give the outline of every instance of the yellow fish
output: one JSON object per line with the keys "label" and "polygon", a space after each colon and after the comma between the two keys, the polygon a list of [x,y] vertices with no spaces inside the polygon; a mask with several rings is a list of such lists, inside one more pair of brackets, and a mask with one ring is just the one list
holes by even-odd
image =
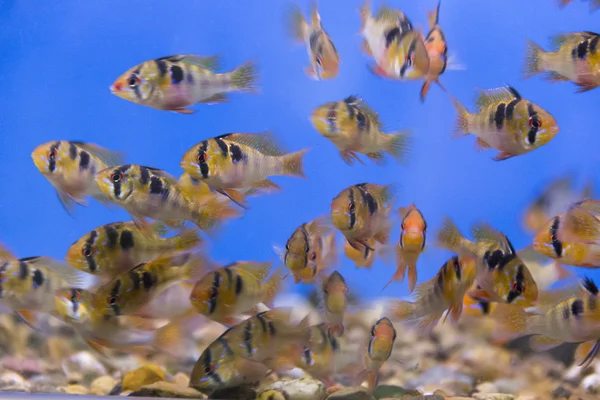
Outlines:
{"label": "yellow fish", "polygon": [[[194,178],[189,174],[184,172],[179,178],[179,182],[182,189],[193,196],[204,196],[212,194],[212,189],[205,183],[202,180]],[[248,188],[237,189],[245,197],[250,197],[268,195],[280,191],[281,187],[276,184],[269,179],[265,179],[254,184]],[[219,200],[228,202],[232,201],[228,196],[220,196]]]}
{"label": "yellow fish", "polygon": [[130,69],[117,78],[110,88],[112,94],[134,103],[161,110],[167,110],[185,114],[191,114],[196,112],[188,107],[198,103],[211,104],[228,102],[227,93],[232,92],[255,92],[256,76],[256,66],[249,61],[227,73],[216,73],[220,63],[219,56],[203,56],[186,54],[180,55],[167,56],[144,62]]}
{"label": "yellow fish", "polygon": [[43,144],[35,148],[31,155],[35,165],[54,187],[61,203],[67,212],[71,213],[75,204],[86,205],[85,197],[90,196],[106,204],[107,199],[94,180],[96,172],[113,165],[120,164],[123,158],[121,153],[113,152],[94,144],[75,141],[59,140]]}
{"label": "yellow fish", "polygon": [[547,79],[552,82],[573,81],[578,87],[577,94],[594,89],[600,85],[600,50],[598,46],[600,35],[594,32],[577,32],[559,35],[553,39],[554,51],[545,51],[534,42],[528,41],[527,53],[525,63],[525,79],[546,71]]}
{"label": "yellow fish", "polygon": [[340,56],[331,38],[326,32],[323,27],[316,3],[312,6],[310,26],[305,19],[301,10],[297,7],[294,8],[292,14],[293,19],[292,23],[294,35],[297,40],[305,42],[306,44],[311,65],[305,69],[306,74],[311,78],[317,80],[336,78],[339,72]]}
{"label": "yellow fish", "polygon": [[373,325],[371,329],[369,341],[365,351],[364,361],[365,369],[359,376],[367,375],[369,392],[374,393],[378,380],[378,373],[384,364],[391,356],[397,335],[396,331],[391,321],[386,317],[382,317]]}
{"label": "yellow fish", "polygon": [[334,271],[327,279],[322,282],[322,287],[323,305],[330,332],[333,336],[342,336],[344,333],[344,315],[347,309],[348,297],[348,288],[344,278],[338,271]]}
{"label": "yellow fish", "polygon": [[381,132],[382,124],[377,113],[371,108],[359,96],[350,96],[342,101],[329,102],[318,107],[311,116],[311,120],[316,129],[326,138],[332,141],[339,151],[342,158],[348,165],[352,165],[355,160],[364,163],[358,158],[357,153],[364,154],[370,159],[377,163],[382,164],[385,152],[399,161],[403,161],[409,150],[409,131],[386,133]]}
{"label": "yellow fish", "polygon": [[530,152],[550,142],[559,133],[559,128],[553,116],[548,112],[530,101],[525,99],[512,87],[507,86],[496,89],[481,90],[477,102],[477,113],[472,114],[455,98],[450,96],[458,112],[457,124],[454,136],[458,138],[471,134],[477,136],[476,149],[481,151],[493,148],[501,152],[492,159],[500,161]]}
{"label": "yellow fish", "polygon": [[263,181],[270,176],[276,175],[305,177],[303,170],[303,158],[308,149],[302,150],[294,153],[286,154],[276,145],[273,136],[268,132],[258,134],[236,133],[227,134],[202,141],[187,151],[181,161],[181,167],[192,177],[205,183],[211,188],[228,197],[240,206],[244,206],[245,202],[244,196],[234,189],[246,188]]}
{"label": "yellow fish", "polygon": [[420,95],[421,102],[424,102],[432,82],[436,82],[446,92],[445,87],[440,83],[439,78],[446,70],[448,63],[448,59],[447,55],[448,51],[446,40],[442,29],[439,23],[439,14],[441,3],[440,1],[435,11],[428,12],[430,30],[425,39],[425,46],[429,59],[429,69],[427,74],[424,79],[424,83],[421,90]]}

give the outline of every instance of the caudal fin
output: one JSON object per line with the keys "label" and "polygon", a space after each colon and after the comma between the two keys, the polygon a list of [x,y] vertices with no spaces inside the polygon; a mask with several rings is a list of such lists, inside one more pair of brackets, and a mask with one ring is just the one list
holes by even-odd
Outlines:
{"label": "caudal fin", "polygon": [[387,134],[387,141],[386,146],[383,150],[388,153],[397,160],[402,162],[407,160],[407,156],[408,156],[410,152],[411,133],[408,129],[403,131]]}
{"label": "caudal fin", "polygon": [[446,217],[444,221],[442,229],[439,231],[437,239],[438,245],[443,248],[450,250],[454,252],[459,252],[461,245],[465,238],[464,237],[454,222],[450,218]]}
{"label": "caudal fin", "polygon": [[469,134],[469,118],[470,114],[464,105],[456,98],[450,94],[447,94],[450,96],[451,100],[457,111],[458,115],[457,114],[456,125],[453,134],[453,138],[458,138],[463,137]]}
{"label": "caudal fin", "polygon": [[256,66],[253,61],[248,61],[230,72],[231,78],[232,88],[237,91],[243,92],[254,93],[257,91],[256,80],[257,82],[257,75]]}
{"label": "caudal fin", "polygon": [[292,153],[281,156],[282,170],[281,174],[288,176],[294,176],[304,178],[306,178],[303,168],[303,159],[308,149],[304,149],[297,152]]}
{"label": "caudal fin", "polygon": [[227,204],[219,201],[213,196],[213,197],[196,205],[195,209],[191,214],[192,220],[198,227],[206,232],[214,232],[216,229],[224,220],[238,217],[240,213],[238,208],[234,208],[231,204]]}
{"label": "caudal fin", "polygon": [[367,22],[371,16],[371,0],[365,0],[365,1],[364,5],[360,8],[361,24],[361,32],[364,30]]}
{"label": "caudal fin", "polygon": [[289,11],[290,24],[291,28],[291,33],[294,39],[298,41],[304,41],[307,36],[308,36],[310,28],[300,8],[296,5],[291,7]]}
{"label": "caudal fin", "polygon": [[541,47],[532,41],[528,40],[527,42],[526,55],[525,59],[523,75],[524,79],[532,77],[540,73],[544,72],[542,62],[542,57],[544,53],[545,53]]}
{"label": "caudal fin", "polygon": [[187,229],[178,234],[174,239],[175,245],[176,250],[182,251],[191,249],[199,245],[202,241],[198,234],[198,230],[194,228],[190,228],[192,229]]}
{"label": "caudal fin", "polygon": [[264,284],[264,290],[265,296],[262,302],[270,308],[274,307],[273,306],[273,301],[282,288],[285,271],[283,266],[278,268]]}
{"label": "caudal fin", "polygon": [[425,80],[422,86],[420,93],[420,100],[423,104],[425,101],[425,99],[429,90],[431,85],[431,81],[429,80]]}

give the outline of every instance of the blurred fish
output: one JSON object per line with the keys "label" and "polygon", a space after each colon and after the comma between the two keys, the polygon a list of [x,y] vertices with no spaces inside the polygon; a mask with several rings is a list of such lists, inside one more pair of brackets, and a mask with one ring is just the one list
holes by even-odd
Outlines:
{"label": "blurred fish", "polygon": [[[591,12],[596,11],[599,7],[600,9],[600,0],[586,0],[590,2],[590,10]],[[559,0],[559,3],[560,7],[563,7],[571,3],[573,1],[571,0]]]}
{"label": "blurred fish", "polygon": [[371,329],[370,337],[364,356],[365,369],[363,373],[359,374],[359,377],[367,375],[368,386],[370,393],[374,392],[378,382],[378,373],[382,366],[391,356],[396,338],[396,331],[392,323],[387,317],[383,317],[374,324]]}
{"label": "blurred fish", "polygon": [[586,199],[593,196],[593,181],[589,182],[580,193],[576,193],[572,188],[573,178],[569,175],[557,179],[551,183],[535,201],[529,206],[524,215],[524,226],[530,231],[534,233],[539,232],[550,219],[559,214],[565,212],[570,205],[577,201]]}
{"label": "blurred fish", "polygon": [[421,90],[420,95],[421,102],[424,102],[431,85],[434,81],[445,91],[445,87],[440,83],[439,78],[446,70],[448,63],[447,54],[448,50],[445,36],[439,22],[439,14],[441,3],[439,0],[436,10],[428,13],[430,30],[425,39],[425,46],[429,59],[429,69],[427,74],[424,79],[424,83]]}
{"label": "blurred fish", "polygon": [[421,212],[412,204],[408,207],[399,208],[399,212],[402,218],[400,238],[396,249],[397,261],[397,271],[390,281],[384,287],[395,281],[401,283],[404,279],[405,274],[408,269],[408,278],[409,294],[413,291],[416,285],[417,277],[416,263],[420,255],[424,250],[426,243],[426,238],[427,224]]}
{"label": "blurred fish", "polygon": [[361,183],[343,190],[331,201],[331,214],[334,226],[341,231],[351,246],[358,250],[364,249],[366,258],[368,257],[367,250],[374,251],[366,242],[372,238],[382,244],[387,244],[390,225],[388,220],[391,207],[392,189],[391,185],[384,185]]}
{"label": "blurred fish", "polygon": [[263,302],[269,305],[281,289],[282,283],[282,275],[280,270],[275,271],[268,280],[267,278],[272,268],[272,262],[261,262],[239,261],[210,272],[200,279],[195,285],[190,295],[190,302],[197,311],[211,320],[229,325],[237,324],[236,316],[250,312],[257,313],[256,308],[257,304]]}
{"label": "blurred fish", "polygon": [[329,216],[323,216],[313,220],[308,223],[304,223],[297,228],[288,240],[284,249],[274,246],[275,251],[294,276],[294,284],[303,283],[307,284],[315,282],[320,273],[333,265],[337,262],[337,256],[335,244],[335,233],[331,233],[332,228]]}
{"label": "blurred fish", "polygon": [[326,138],[332,141],[339,151],[342,158],[349,166],[356,160],[363,163],[355,153],[364,154],[375,163],[382,164],[384,157],[383,153],[387,153],[399,161],[403,160],[409,151],[409,131],[386,133],[381,132],[382,124],[377,113],[371,108],[359,96],[350,96],[342,101],[329,102],[318,107],[311,116],[311,120],[316,129]]}
{"label": "blurred fish", "polygon": [[112,152],[94,144],[75,141],[59,140],[43,144],[35,148],[31,156],[36,167],[48,180],[55,188],[60,201],[67,212],[72,213],[75,204],[86,205],[85,197],[90,196],[103,203],[107,203],[107,199],[94,180],[96,172],[122,162],[123,157],[122,153]]}
{"label": "blurred fish", "polygon": [[35,328],[38,324],[38,313],[49,314],[55,311],[54,304],[54,296],[57,291],[62,289],[73,288],[89,289],[97,285],[98,281],[95,276],[75,269],[63,262],[50,257],[31,257],[18,259],[5,247],[0,245],[0,305],[9,309],[21,317],[26,323]]}
{"label": "blurred fish", "polygon": [[163,224],[158,222],[151,224],[152,231],[146,232],[133,222],[117,222],[101,226],[87,233],[69,247],[65,260],[72,266],[80,270],[106,278],[112,278],[118,274],[161,255],[175,254],[179,252],[192,249],[200,244],[201,240],[196,229],[187,229],[172,237],[166,238],[161,237],[167,232]]}
{"label": "blurred fish", "polygon": [[306,74],[313,79],[318,80],[335,78],[339,73],[340,56],[331,38],[324,30],[318,10],[316,2],[312,7],[310,26],[305,19],[299,7],[294,7],[292,14],[292,26],[295,38],[300,41],[305,42],[306,44],[311,65],[305,69]]}
{"label": "blurred fish", "polygon": [[[179,183],[183,190],[193,196],[203,196],[212,194],[212,189],[200,179],[193,178],[190,174],[184,172],[179,179]],[[272,194],[282,189],[276,184],[268,179],[265,179],[254,184],[248,188],[237,189],[245,197],[252,197]],[[232,201],[228,196],[222,196],[218,198],[221,201],[229,202]]]}
{"label": "blurred fish", "polygon": [[460,101],[451,96],[452,101],[458,112],[457,124],[454,136],[458,138],[471,134],[477,136],[476,147],[477,152],[493,148],[501,152],[492,159],[500,161],[530,152],[548,143],[559,132],[559,128],[553,116],[545,110],[522,97],[515,89],[509,86],[481,91],[477,99],[477,114],[471,114]]}
{"label": "blurred fish", "polygon": [[533,248],[540,253],[555,260],[559,260],[564,264],[590,268],[600,267],[600,200],[593,200],[589,199],[575,203],[564,213],[558,215],[547,222],[545,227],[536,234],[533,241]]}
{"label": "blurred fish", "polygon": [[506,235],[484,222],[473,225],[472,233],[475,242],[466,239],[450,219],[446,217],[443,227],[438,234],[438,243],[441,247],[465,256],[475,258],[478,264],[477,281],[479,288],[476,292],[471,292],[471,296],[479,300],[512,303],[525,307],[534,305],[538,298],[538,290],[537,285],[526,265],[521,259]]}
{"label": "blurred fish", "polygon": [[111,93],[128,101],[161,110],[167,110],[185,114],[193,114],[194,110],[187,108],[197,103],[214,104],[228,101],[227,92],[255,92],[256,76],[256,66],[249,61],[229,72],[223,73],[216,73],[220,63],[219,56],[203,56],[187,54],[168,56],[144,62],[130,69],[119,77],[110,87]]}
{"label": "blurred fish", "polygon": [[[348,258],[354,262],[357,268],[365,268],[370,269],[375,259],[376,252],[381,249],[381,244],[377,243],[375,239],[371,238],[366,241],[366,245],[354,244],[355,248],[346,240],[344,240],[344,248],[345,254]],[[376,249],[373,251],[369,249]]]}
{"label": "blurred fish", "polygon": [[108,168],[98,172],[95,179],[98,185],[108,198],[128,211],[137,225],[147,228],[147,223],[142,222],[142,218],[150,218],[161,221],[170,226],[180,227],[183,220],[192,222],[205,231],[214,229],[224,219],[234,217],[238,215],[235,209],[217,200],[214,195],[195,196],[186,192],[180,185],[176,178],[161,170],[144,166],[127,164],[116,167]]}
{"label": "blurred fish", "polygon": [[361,18],[361,32],[365,39],[363,43],[363,51],[375,59],[376,65],[371,67],[372,71],[379,76],[395,79],[404,80],[419,79],[425,76],[429,70],[429,58],[422,33],[414,30],[412,24],[403,12],[385,7],[381,7],[378,13],[374,18],[371,14],[371,0],[367,0],[360,10]]}
{"label": "blurred fish", "polygon": [[347,306],[347,300],[348,288],[344,278],[338,271],[334,271],[327,279],[322,282],[323,302],[323,306],[331,335],[336,336],[342,336],[344,333],[344,316]]}
{"label": "blurred fish", "polygon": [[552,41],[554,51],[547,52],[532,41],[528,41],[527,53],[526,55],[524,77],[528,78],[547,71],[546,78],[551,82],[571,81],[578,86],[577,93],[585,92],[600,86],[600,49],[598,45],[600,38],[598,33],[587,31],[562,34],[555,37]]}
{"label": "blurred fish", "polygon": [[[199,254],[188,253],[180,255],[160,257],[139,265],[127,272],[121,273],[107,283],[99,287],[93,294],[93,298],[89,300],[94,310],[104,316],[134,315],[144,306],[171,286],[183,281],[199,279],[212,267],[211,263]],[[164,305],[168,310],[168,303]]]}
{"label": "blurred fish", "polygon": [[600,321],[598,289],[595,283],[589,279],[583,280],[583,287],[587,290],[581,292],[576,296],[560,301],[549,308],[538,313],[528,312],[519,306],[504,304],[498,304],[492,315],[499,323],[499,328],[496,332],[496,336],[511,338],[535,334],[529,341],[530,346],[537,351],[545,351],[555,347],[565,342],[580,343],[591,349],[585,354],[578,350],[577,354],[579,363],[586,368],[593,360],[600,349]]}
{"label": "blurred fish", "polygon": [[55,297],[56,316],[73,328],[92,348],[101,354],[106,355],[106,349],[116,349],[129,352],[144,353],[153,349],[167,353],[172,356],[183,358],[190,355],[191,330],[200,323],[197,315],[182,315],[167,323],[156,320],[130,316],[107,318],[93,311],[93,305],[87,300],[92,297],[85,294],[85,290],[75,289],[66,289],[58,292]]}
{"label": "blurred fish", "polygon": [[186,152],[181,161],[181,167],[192,177],[200,180],[216,191],[228,197],[240,206],[244,206],[246,201],[243,195],[234,189],[246,188],[257,184],[261,185],[267,177],[275,175],[305,177],[303,170],[303,158],[308,149],[288,154],[284,152],[277,146],[270,131],[257,134],[239,133],[227,134],[205,140],[194,146]]}
{"label": "blurred fish", "polygon": [[428,334],[434,329],[442,315],[447,311],[452,323],[457,324],[462,312],[464,295],[469,290],[475,279],[477,270],[477,263],[475,259],[461,256],[454,256],[442,265],[436,276],[425,282],[418,284],[416,288],[416,298],[414,302],[404,301],[399,300],[389,305],[389,314],[394,318],[401,320],[409,326],[415,326],[419,332]]}
{"label": "blurred fish", "polygon": [[524,262],[531,274],[540,292],[544,290],[548,290],[557,282],[565,280],[574,276],[573,273],[565,268],[560,261],[551,259],[544,256],[538,252],[531,246],[530,246],[518,252],[519,258]]}

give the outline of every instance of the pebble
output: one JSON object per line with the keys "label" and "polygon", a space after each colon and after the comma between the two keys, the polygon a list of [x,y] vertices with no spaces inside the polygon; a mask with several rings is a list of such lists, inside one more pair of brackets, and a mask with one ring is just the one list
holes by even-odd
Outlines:
{"label": "pebble", "polygon": [[345,388],[335,392],[330,395],[326,400],[373,400],[374,398],[368,391],[366,387],[351,387],[349,388]]}
{"label": "pebble", "polygon": [[89,393],[87,388],[81,385],[67,385],[69,386],[59,388],[59,392],[64,392],[62,393],[70,394],[85,395]]}
{"label": "pebble", "polygon": [[495,393],[475,393],[474,395],[473,393],[473,398],[477,400],[514,400],[515,396],[511,394]]}
{"label": "pebble", "polygon": [[571,391],[566,388],[563,386],[558,386],[552,393],[552,397],[555,399],[564,399],[562,398],[568,399],[571,395]]}
{"label": "pebble", "polygon": [[584,390],[589,393],[596,394],[600,393],[600,375],[596,374],[592,374],[587,376],[582,380],[581,385]]}
{"label": "pebble", "polygon": [[441,387],[447,384],[452,387],[460,387],[461,391],[468,393],[472,389],[473,379],[454,368],[449,367],[445,365],[437,365],[424,372],[415,379],[407,380],[405,386],[409,388],[422,389],[428,385],[434,385],[443,390],[445,390]]}
{"label": "pebble", "polygon": [[122,388],[123,391],[137,391],[143,386],[149,385],[166,379],[166,372],[159,366],[152,364],[148,364],[135,370],[127,372],[123,377]]}
{"label": "pebble", "polygon": [[28,391],[31,385],[19,374],[15,372],[9,371],[5,371],[0,377],[0,391]]}
{"label": "pebble", "polygon": [[95,356],[88,351],[83,351],[76,353],[62,361],[62,368],[65,375],[68,376],[72,373],[78,373],[84,376],[89,376],[93,378],[104,375],[107,375],[107,371],[103,364],[99,362]]}
{"label": "pebble", "polygon": [[178,372],[180,373],[175,374],[172,380],[176,385],[185,387],[189,386],[190,379],[189,376],[182,372]]}
{"label": "pebble", "polygon": [[70,372],[67,376],[67,380],[68,384],[78,384],[83,381],[83,376],[81,373],[77,372]]}
{"label": "pebble", "polygon": [[325,385],[320,381],[308,378],[274,382],[264,389],[273,389],[286,392],[288,395],[290,400],[323,400],[327,397]]}
{"label": "pebble", "polygon": [[29,359],[17,357],[8,356],[3,358],[1,363],[3,368],[6,369],[18,372],[25,376],[30,376],[42,374],[44,370],[42,363],[38,360],[34,359]]}
{"label": "pebble", "polygon": [[152,384],[143,386],[138,390],[128,395],[130,396],[139,397],[149,397],[172,398],[187,398],[204,399],[208,397],[206,395],[190,387],[183,387],[176,384],[163,381],[159,381]]}
{"label": "pebble", "polygon": [[96,395],[107,395],[110,393],[117,383],[115,379],[110,376],[103,376],[94,380],[91,384],[91,394]]}

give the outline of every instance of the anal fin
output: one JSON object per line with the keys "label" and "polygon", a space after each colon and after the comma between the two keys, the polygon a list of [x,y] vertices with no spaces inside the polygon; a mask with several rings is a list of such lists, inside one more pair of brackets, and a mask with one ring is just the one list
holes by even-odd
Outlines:
{"label": "anal fin", "polygon": [[491,147],[489,144],[479,137],[478,136],[475,143],[475,147],[476,151],[480,152],[483,151],[490,149]]}
{"label": "anal fin", "polygon": [[224,103],[228,101],[230,101],[229,100],[228,96],[224,93],[218,93],[210,97],[200,101],[199,103],[206,104],[215,104]]}

